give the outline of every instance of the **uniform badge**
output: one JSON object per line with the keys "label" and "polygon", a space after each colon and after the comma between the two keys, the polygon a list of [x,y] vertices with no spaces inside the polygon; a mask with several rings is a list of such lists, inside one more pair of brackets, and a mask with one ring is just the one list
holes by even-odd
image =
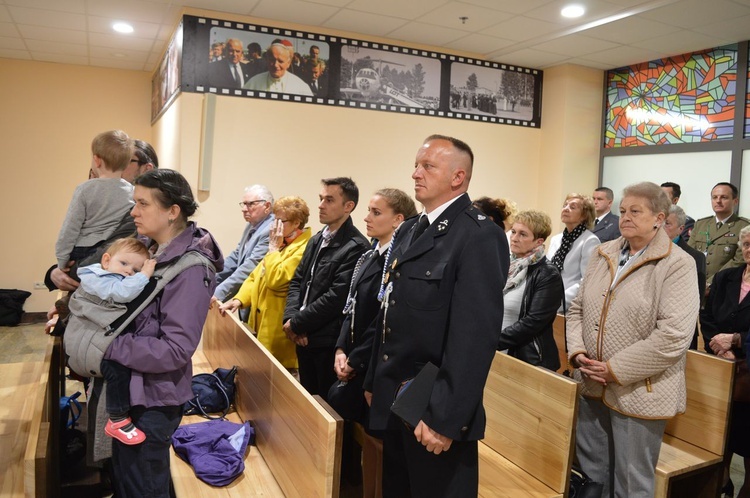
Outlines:
{"label": "uniform badge", "polygon": [[485,220],[486,218],[486,216],[481,214],[478,214],[477,217],[477,219],[481,221],[481,220]]}
{"label": "uniform badge", "polygon": [[447,219],[445,220],[441,220],[443,221],[439,222],[438,227],[437,226],[438,231],[442,231],[446,229],[448,225],[448,221]]}
{"label": "uniform badge", "polygon": [[732,249],[731,248],[727,246],[728,247],[724,247],[723,249],[725,253],[730,253]]}
{"label": "uniform badge", "polygon": [[395,269],[397,265],[398,261],[397,257],[393,262],[391,266],[391,269]]}

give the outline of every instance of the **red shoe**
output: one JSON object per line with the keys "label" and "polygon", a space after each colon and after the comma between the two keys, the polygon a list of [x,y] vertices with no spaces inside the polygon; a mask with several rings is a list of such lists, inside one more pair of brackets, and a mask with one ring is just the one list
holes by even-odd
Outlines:
{"label": "red shoe", "polygon": [[145,434],[135,427],[131,430],[126,432],[121,428],[133,422],[129,417],[119,422],[114,422],[109,418],[104,430],[107,435],[127,445],[136,445],[142,443],[146,438]]}

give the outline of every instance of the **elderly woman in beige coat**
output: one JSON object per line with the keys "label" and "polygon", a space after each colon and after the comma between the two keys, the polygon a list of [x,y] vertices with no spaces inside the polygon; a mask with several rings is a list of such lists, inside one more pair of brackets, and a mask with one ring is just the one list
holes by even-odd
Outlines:
{"label": "elderly woman in beige coat", "polygon": [[653,498],[655,468],[667,419],[685,410],[686,390],[684,372],[687,350],[691,341],[699,309],[695,263],[693,258],[673,244],[662,227],[671,203],[658,185],[645,182],[625,188],[620,206],[620,238],[600,245],[593,254],[578,294],[571,305],[567,324],[569,360],[575,369],[574,376],[582,385],[578,419],[576,450],[582,468],[593,480],[604,483],[603,497]]}

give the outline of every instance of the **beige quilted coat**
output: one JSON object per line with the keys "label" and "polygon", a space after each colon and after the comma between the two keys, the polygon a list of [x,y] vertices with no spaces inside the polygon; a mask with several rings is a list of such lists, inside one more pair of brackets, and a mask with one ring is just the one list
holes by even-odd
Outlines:
{"label": "beige quilted coat", "polygon": [[610,290],[619,261],[623,237],[600,245],[592,257],[578,294],[572,303],[567,318],[567,340],[569,359],[579,353],[585,353],[591,358],[606,362],[617,381],[606,386],[582,377],[579,370],[575,369],[574,378],[582,384],[582,395],[601,400],[609,407],[626,415],[648,419],[666,419],[684,411],[686,394],[684,371],[687,351],[693,335],[699,309],[696,267],[692,257],[673,244],[661,228],[644,252]]}

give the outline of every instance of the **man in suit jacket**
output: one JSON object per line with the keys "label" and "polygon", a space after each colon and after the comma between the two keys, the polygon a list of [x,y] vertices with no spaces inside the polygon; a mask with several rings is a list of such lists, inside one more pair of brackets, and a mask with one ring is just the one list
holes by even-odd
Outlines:
{"label": "man in suit jacket", "polygon": [[[383,432],[383,496],[476,496],[478,491],[478,440],[484,436],[485,414],[482,404],[483,391],[503,321],[503,291],[510,259],[507,238],[500,228],[472,205],[467,192],[472,173],[473,155],[468,145],[454,138],[435,135],[429,137],[418,151],[413,174],[416,198],[425,207],[421,217],[405,222],[396,235],[392,252],[386,263],[387,272],[377,339],[364,387],[371,399],[370,428]],[[415,428],[407,426],[389,411],[395,394],[404,381],[414,377],[428,361],[437,366],[439,370],[428,404]]]}
{"label": "man in suit jacket", "polygon": [[[268,250],[270,228],[275,220],[271,211],[274,199],[271,193],[264,185],[254,185],[246,188],[240,205],[244,219],[247,223],[239,243],[229,256],[225,258],[224,269],[216,274],[217,286],[212,299],[212,303],[217,300],[223,302],[234,297],[246,279],[264,257]],[[247,318],[247,309],[239,313],[244,322]]]}
{"label": "man in suit jacket", "polygon": [[734,210],[738,205],[738,190],[736,186],[725,182],[719,182],[711,191],[712,209],[716,215],[703,218],[696,221],[688,242],[689,246],[705,254],[706,262],[707,291],[709,290],[714,275],[723,269],[745,265],[741,251],[738,250],[739,232],[744,227],[750,225],[750,221],[735,214]]}
{"label": "man in suit jacket", "polygon": [[309,85],[313,95],[317,97],[319,96],[323,97],[327,96],[328,89],[327,86],[327,78],[324,74],[325,70],[325,63],[319,60],[312,68]]}
{"label": "man in suit jacket", "polygon": [[241,62],[243,55],[243,46],[241,41],[237,39],[228,39],[226,43],[224,56],[221,60],[209,63],[209,86],[225,88],[242,88],[244,84],[248,82],[252,76],[249,65]]}
{"label": "man in suit jacket", "polygon": [[602,243],[618,238],[620,236],[619,223],[619,217],[611,213],[611,208],[614,198],[613,191],[605,186],[595,189],[592,197],[594,202],[596,214],[595,226],[592,231]]}
{"label": "man in suit jacket", "polygon": [[335,347],[344,317],[342,311],[345,305],[350,282],[357,260],[369,247],[369,242],[352,223],[350,216],[358,201],[358,188],[351,178],[322,179],[323,187],[320,194],[319,220],[326,227],[310,239],[302,258],[289,285],[283,329],[288,338],[297,344],[300,382],[310,394],[318,394],[326,400],[329,389],[336,379],[334,368]]}
{"label": "man in suit jacket", "polygon": [[[681,235],[683,233],[686,215],[683,209],[676,205],[672,205],[669,210],[669,214],[664,223],[664,229],[675,244],[695,259],[698,281],[698,290],[701,301],[705,293],[706,279],[706,264],[705,255],[691,247],[684,240]],[[696,324],[694,336],[689,349],[697,349],[698,328]]]}

